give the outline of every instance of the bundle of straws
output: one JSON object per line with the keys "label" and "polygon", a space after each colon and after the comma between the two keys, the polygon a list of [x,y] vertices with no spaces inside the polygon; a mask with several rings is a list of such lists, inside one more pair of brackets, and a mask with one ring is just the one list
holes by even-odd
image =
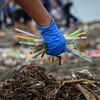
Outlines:
{"label": "bundle of straws", "polygon": [[[32,47],[34,51],[33,53],[36,53],[36,55],[33,54],[30,58],[33,59],[31,58],[35,58],[40,55],[43,57],[44,53],[45,54],[47,50],[48,49],[41,36],[36,36],[28,32],[15,28],[16,33],[17,31],[16,37],[19,41],[20,44],[28,45],[28,46]],[[91,59],[86,57],[80,52],[79,51],[77,47],[78,40],[82,39],[86,39],[88,38],[82,35],[86,34],[86,32],[84,32],[80,29],[77,30],[69,34],[65,33],[67,34],[64,34],[64,36],[66,40],[66,48],[67,48],[66,52],[70,53],[85,60],[85,61],[92,62],[92,61]],[[61,56],[57,56],[58,59],[59,57],[59,64],[61,64]],[[78,50],[73,50],[76,48]],[[51,58],[54,59],[54,57]]]}

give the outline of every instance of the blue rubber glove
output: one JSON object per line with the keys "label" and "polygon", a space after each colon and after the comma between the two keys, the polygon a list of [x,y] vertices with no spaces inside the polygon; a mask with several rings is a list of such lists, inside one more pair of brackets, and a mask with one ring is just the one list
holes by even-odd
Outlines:
{"label": "blue rubber glove", "polygon": [[65,52],[66,48],[66,41],[64,37],[58,28],[53,18],[51,18],[51,24],[50,25],[45,27],[46,26],[38,26],[38,27],[41,31],[42,33],[41,34],[43,38],[45,43],[46,43],[47,47],[47,51],[46,54],[54,56],[57,56],[64,52]]}

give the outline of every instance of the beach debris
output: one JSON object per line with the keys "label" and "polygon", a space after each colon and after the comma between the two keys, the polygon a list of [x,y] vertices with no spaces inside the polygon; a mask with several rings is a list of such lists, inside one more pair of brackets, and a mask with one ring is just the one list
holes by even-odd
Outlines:
{"label": "beach debris", "polygon": [[[82,70],[83,71],[74,72],[75,76],[76,74],[76,79],[70,78],[64,77],[66,78],[57,79],[57,77],[55,77],[47,73],[46,69],[41,67],[36,67],[32,65],[28,66],[27,65],[22,73],[18,72],[20,71],[16,72],[16,76],[14,78],[7,80],[6,80],[0,84],[0,100],[100,100],[100,81],[95,79],[90,72]],[[88,75],[92,77],[91,80],[90,78],[86,76]],[[81,73],[83,74],[78,74]]]}

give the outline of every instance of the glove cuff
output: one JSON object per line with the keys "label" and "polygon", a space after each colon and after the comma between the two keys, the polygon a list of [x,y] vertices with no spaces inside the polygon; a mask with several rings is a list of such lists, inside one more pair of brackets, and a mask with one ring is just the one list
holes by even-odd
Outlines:
{"label": "glove cuff", "polygon": [[51,30],[54,26],[58,28],[57,25],[56,25],[53,17],[51,17],[51,21],[50,25],[46,26],[44,26],[38,25],[38,29],[42,31],[42,32],[46,30],[50,30],[49,29]]}

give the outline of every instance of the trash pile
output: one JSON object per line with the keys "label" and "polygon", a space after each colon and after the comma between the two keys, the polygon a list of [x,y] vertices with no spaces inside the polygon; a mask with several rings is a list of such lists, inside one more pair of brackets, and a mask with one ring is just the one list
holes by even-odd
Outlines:
{"label": "trash pile", "polygon": [[95,79],[92,75],[91,73],[86,70],[79,71],[77,72],[73,72],[70,77],[67,77],[62,79],[58,79],[58,78],[51,75],[47,72],[45,68],[39,67],[35,67],[32,65],[30,66],[24,66],[24,67],[23,71],[16,71],[16,73],[13,79],[6,80],[0,84],[0,100],[100,100],[100,81]]}

